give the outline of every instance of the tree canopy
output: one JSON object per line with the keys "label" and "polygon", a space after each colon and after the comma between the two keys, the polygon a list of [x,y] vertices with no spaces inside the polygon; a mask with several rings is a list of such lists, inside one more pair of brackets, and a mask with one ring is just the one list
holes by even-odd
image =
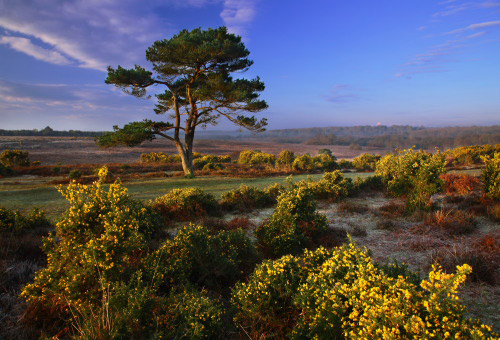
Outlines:
{"label": "tree canopy", "polygon": [[131,69],[108,67],[108,76],[105,82],[117,86],[129,94],[141,98],[150,98],[147,89],[153,86],[165,86],[165,91],[156,95],[157,103],[154,110],[157,115],[167,115],[162,121],[147,120],[130,123],[121,128],[115,126],[113,132],[104,135],[98,141],[99,145],[105,147],[121,145],[133,146],[160,136],[168,139],[175,143],[180,154],[186,174],[193,174],[192,147],[197,126],[217,125],[219,118],[224,117],[239,126],[257,132],[264,131],[268,121],[264,118],[259,120],[247,113],[255,113],[268,108],[267,102],[258,98],[265,87],[259,77],[253,79],[233,78],[231,73],[247,71],[253,63],[248,57],[250,53],[246,48],[240,37],[228,32],[226,26],[215,29],[203,30],[199,28],[191,31],[183,30],[171,38],[157,41],[146,50],[146,58],[152,65],[152,72],[138,65]]}

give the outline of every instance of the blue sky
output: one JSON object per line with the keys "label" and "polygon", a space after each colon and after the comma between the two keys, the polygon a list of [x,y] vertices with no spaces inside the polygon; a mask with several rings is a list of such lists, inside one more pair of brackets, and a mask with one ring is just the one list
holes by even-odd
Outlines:
{"label": "blue sky", "polygon": [[[296,1],[246,0],[0,0],[0,128],[42,128],[48,125],[56,129],[109,130],[114,125],[153,117],[153,100],[141,100],[127,95],[104,83],[106,65],[148,65],[144,57],[146,48],[156,40],[170,37],[183,28],[228,26],[229,30],[242,36],[255,63],[245,77],[260,76],[267,86],[263,96],[268,102],[270,109],[258,115],[268,118],[270,129],[299,127],[392,124],[443,126],[500,124],[500,0],[444,0],[440,1],[418,0],[343,1],[331,0]],[[235,129],[229,124],[223,122],[214,129]]]}

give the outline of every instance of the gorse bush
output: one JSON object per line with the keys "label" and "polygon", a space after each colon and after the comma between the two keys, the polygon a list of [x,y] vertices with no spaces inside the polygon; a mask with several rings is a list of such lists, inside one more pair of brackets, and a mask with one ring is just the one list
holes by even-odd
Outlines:
{"label": "gorse bush", "polygon": [[336,157],[332,155],[324,153],[313,157],[313,160],[315,164],[316,169],[327,171],[331,171],[339,168],[339,167],[336,161]]}
{"label": "gorse bush", "polygon": [[296,156],[295,155],[293,151],[287,150],[282,150],[279,155],[276,161],[276,166],[279,168],[284,168],[289,169],[291,168]]}
{"label": "gorse bush", "polygon": [[282,185],[278,183],[276,183],[267,187],[264,191],[274,203],[276,203],[279,196],[286,190],[285,186]]}
{"label": "gorse bush", "polygon": [[73,180],[77,180],[81,178],[82,176],[82,172],[78,170],[74,169],[75,170],[71,170],[68,174],[68,178]]}
{"label": "gorse bush", "polygon": [[[32,305],[42,305],[53,310],[68,311],[57,306],[77,307],[97,303],[102,297],[104,287],[117,281],[127,281],[139,268],[140,261],[148,246],[148,241],[161,224],[159,217],[149,208],[131,198],[118,181],[106,189],[100,180],[91,185],[71,184],[66,188],[58,188],[69,202],[70,206],[64,217],[56,226],[56,231],[45,240],[44,249],[48,256],[47,267],[37,272],[34,283],[26,285],[22,294]],[[100,174],[102,178],[106,177],[107,168],[103,168]],[[63,319],[68,316],[63,313],[59,316]],[[44,314],[37,317],[45,318]]]}
{"label": "gorse bush", "polygon": [[153,208],[159,212],[166,220],[170,220],[174,219],[184,221],[209,215],[214,215],[218,214],[218,204],[214,196],[198,188],[192,188],[174,189],[162,196],[157,198],[152,204]]}
{"label": "gorse bush", "polygon": [[500,200],[500,153],[495,153],[493,158],[485,157],[483,159],[486,167],[482,170],[481,178],[482,178],[484,192],[492,199]]}
{"label": "gorse bush", "polygon": [[292,165],[292,166],[294,170],[303,171],[311,171],[316,170],[316,164],[312,156],[308,154],[305,154],[298,157],[296,157]]}
{"label": "gorse bush", "polygon": [[15,150],[4,150],[0,155],[0,163],[6,167],[23,166],[29,166],[30,164],[29,154],[27,151]]}
{"label": "gorse bush", "polygon": [[357,193],[360,193],[368,191],[381,191],[385,189],[385,186],[382,177],[375,175],[371,176],[363,177],[357,177],[354,182],[353,185],[353,191]]}
{"label": "gorse bush", "polygon": [[221,199],[220,204],[223,210],[232,210],[245,211],[252,210],[258,208],[262,208],[267,207],[273,204],[273,198],[269,194],[264,191],[253,186],[242,185],[239,188],[223,193]]}
{"label": "gorse bush", "polygon": [[7,176],[12,174],[12,169],[10,167],[3,165],[5,164],[0,163],[0,176]]}
{"label": "gorse bush", "polygon": [[428,278],[417,285],[418,281],[406,275],[394,275],[394,271],[386,272],[376,266],[365,249],[348,244],[329,252],[319,248],[316,252],[306,252],[302,257],[286,256],[277,260],[264,262],[254,272],[247,283],[237,285],[233,292],[233,302],[237,310],[235,321],[250,335],[265,334],[272,338],[311,339],[440,339],[457,337],[463,339],[492,339],[496,336],[489,327],[468,319],[465,310],[457,295],[458,288],[462,285],[471,269],[468,265],[457,267],[457,274],[446,274],[438,267],[434,267]]}
{"label": "gorse bush", "polygon": [[353,159],[352,163],[355,169],[359,171],[374,171],[376,166],[376,163],[381,159],[381,155],[376,155],[365,153]]}
{"label": "gorse bush", "polygon": [[301,252],[306,248],[315,248],[319,246],[322,238],[326,233],[328,228],[327,217],[316,212],[316,204],[312,190],[306,187],[297,187],[283,193],[278,197],[278,203],[272,216],[268,222],[258,226],[255,230],[255,235],[257,239],[259,247],[267,257],[278,257],[287,254],[297,254]]}
{"label": "gorse bush", "polygon": [[238,163],[242,164],[255,165],[264,165],[273,166],[276,162],[276,156],[272,154],[266,153],[260,151],[250,150],[245,150],[240,153]]}
{"label": "gorse bush", "polygon": [[230,163],[232,158],[228,155],[223,156],[211,155],[204,155],[204,156],[197,158],[194,160],[194,164],[197,169],[201,169],[208,170],[204,168],[209,164]]}
{"label": "gorse bush", "polygon": [[143,163],[180,163],[181,161],[180,156],[178,155],[172,155],[161,152],[152,152],[150,153],[142,153],[140,157],[140,161]]}
{"label": "gorse bush", "polygon": [[220,292],[244,277],[253,270],[258,258],[256,250],[254,246],[243,230],[223,230],[214,233],[204,226],[189,225],[180,229],[176,237],[172,240],[168,240],[148,258],[149,272],[154,273],[154,278],[166,293],[179,284],[187,285],[191,284]]}
{"label": "gorse bush", "polygon": [[500,152],[500,144],[497,144],[494,146],[487,144],[483,145],[477,145],[458,147],[444,152],[446,159],[447,165],[451,165],[455,166],[462,165],[470,165],[479,164],[483,161],[482,157],[492,157],[496,152]]}
{"label": "gorse bush", "polygon": [[0,234],[5,233],[20,233],[33,231],[35,229],[47,229],[52,226],[51,222],[46,218],[45,212],[37,208],[33,208],[28,214],[24,214],[19,211],[14,211],[1,207],[0,208]]}
{"label": "gorse bush", "polygon": [[440,191],[443,183],[439,176],[445,172],[445,162],[443,154],[438,152],[433,154],[423,151],[416,151],[412,149],[407,149],[393,154],[389,154],[384,157],[377,163],[376,170],[376,174],[381,176],[389,191],[395,196],[407,196],[408,200],[408,208],[412,209],[421,208],[425,208],[428,203],[430,196]]}
{"label": "gorse bush", "polygon": [[340,169],[353,169],[354,167],[352,161],[344,160],[346,159],[341,159],[338,163]]}

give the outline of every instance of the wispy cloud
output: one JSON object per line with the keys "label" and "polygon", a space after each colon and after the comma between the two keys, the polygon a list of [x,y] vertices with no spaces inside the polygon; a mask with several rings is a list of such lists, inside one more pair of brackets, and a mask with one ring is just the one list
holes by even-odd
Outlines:
{"label": "wispy cloud", "polygon": [[[458,55],[463,52],[469,47],[475,44],[476,40],[485,43],[484,39],[479,39],[487,34],[489,29],[496,26],[500,26],[500,21],[496,20],[490,20],[477,23],[473,23],[461,28],[446,32],[435,33],[426,37],[435,39],[447,39],[439,43],[429,47],[427,51],[416,55],[408,62],[404,63],[396,73],[394,77],[401,78],[411,79],[414,75],[446,72],[450,70],[450,64],[459,62]],[[500,2],[494,1],[487,1],[471,2],[456,0],[447,0],[438,4],[445,9],[433,14],[434,18],[440,17],[439,21],[442,25],[446,25],[446,17],[459,14],[469,17],[477,17],[477,15],[468,15],[470,11],[474,10],[485,17],[493,15],[491,8],[500,7]]]}
{"label": "wispy cloud", "polygon": [[329,93],[323,97],[324,99],[330,102],[339,104],[348,102],[359,99],[359,94],[355,93],[355,89],[349,84],[336,84],[331,88]]}
{"label": "wispy cloud", "polygon": [[57,51],[47,49],[33,44],[29,39],[21,37],[7,36],[0,36],[0,44],[4,44],[10,47],[15,50],[26,54],[39,60],[55,64],[62,65],[66,65],[70,63],[70,60]]}
{"label": "wispy cloud", "polygon": [[256,0],[224,0],[223,6],[223,10],[220,15],[225,24],[231,32],[240,35],[244,35],[249,25],[254,19],[256,15]]}
{"label": "wispy cloud", "polygon": [[208,6],[222,3],[223,7],[220,17],[233,33],[243,34],[256,16],[256,0],[149,0],[145,3],[138,0],[46,0],[42,1],[20,0],[1,0],[0,5],[0,27],[17,36],[2,41],[12,48],[41,60],[56,64],[72,64],[76,66],[103,71],[111,64],[132,65],[144,61],[144,50],[155,40],[166,37],[178,31],[170,22],[156,11],[158,6],[197,7]]}

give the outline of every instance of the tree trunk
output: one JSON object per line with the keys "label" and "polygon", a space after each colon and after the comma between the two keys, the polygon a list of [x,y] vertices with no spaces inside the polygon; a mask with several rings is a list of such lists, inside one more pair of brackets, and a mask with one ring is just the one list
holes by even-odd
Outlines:
{"label": "tree trunk", "polygon": [[186,176],[194,176],[194,170],[193,157],[192,144],[190,145],[186,145],[186,146],[185,150],[180,143],[177,143],[176,145],[180,156],[183,169],[184,172]]}

